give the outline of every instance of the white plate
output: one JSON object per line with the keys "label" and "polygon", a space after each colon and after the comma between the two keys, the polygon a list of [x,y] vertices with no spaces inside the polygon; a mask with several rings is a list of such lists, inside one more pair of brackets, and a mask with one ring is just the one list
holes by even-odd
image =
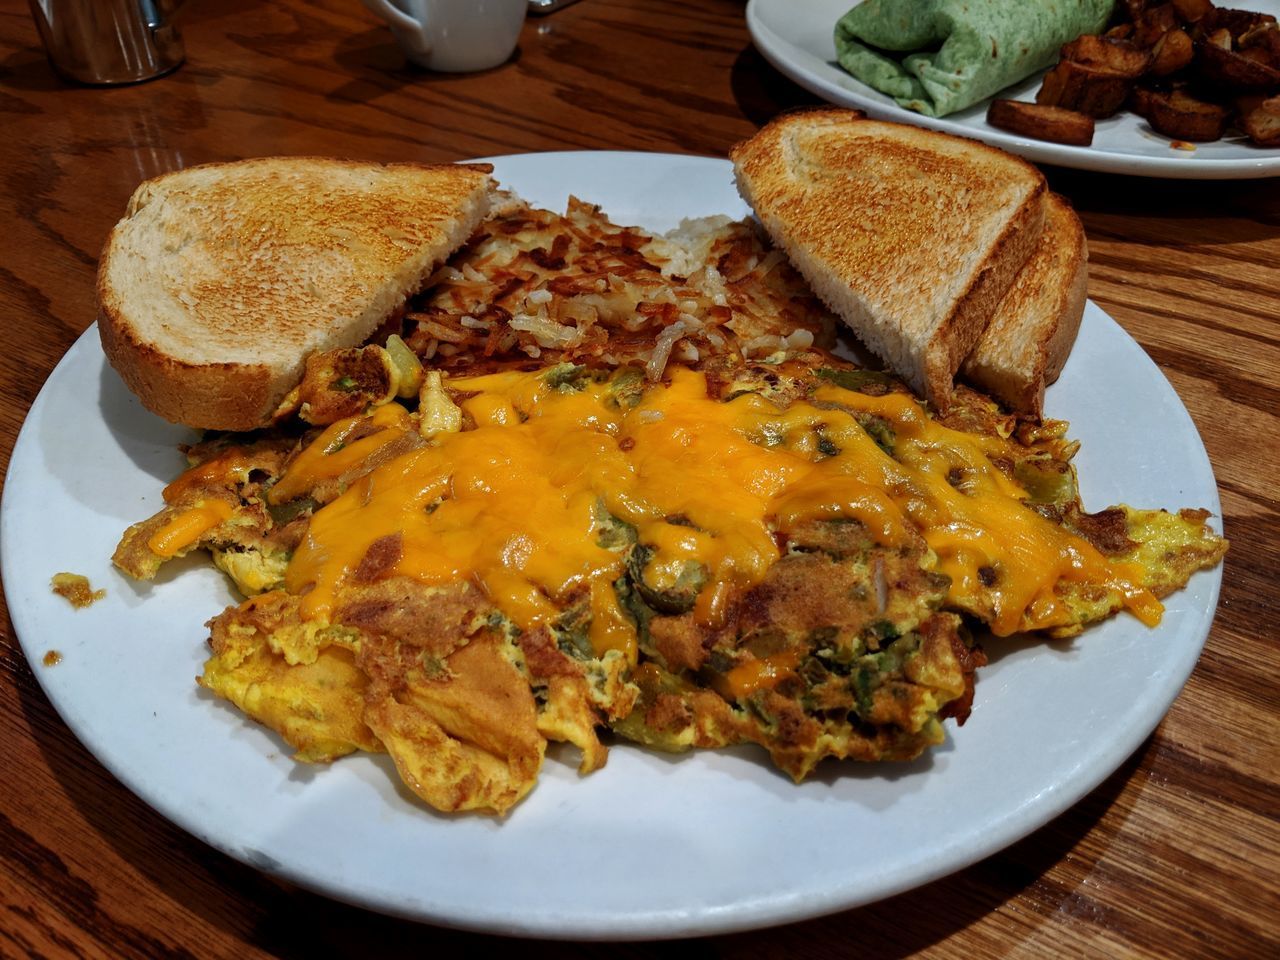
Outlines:
{"label": "white plate", "polygon": [[[152,585],[135,584],[114,571],[108,559],[123,528],[160,508],[162,486],[183,467],[175,445],[187,434],[145,412],[106,364],[92,328],[59,363],[27,417],[12,457],[0,521],[4,582],[13,621],[30,662],[53,704],[86,747],[134,792],[189,832],[247,863],[343,900],[422,920],[507,934],[607,938],[691,935],[763,926],[852,907],[922,884],[991,854],[1050,820],[1100,783],[1154,728],[1189,675],[1209,629],[1221,580],[1218,572],[1202,573],[1169,601],[1163,625],[1151,631],[1126,614],[1063,646],[1001,644],[979,678],[974,715],[930,756],[908,765],[830,765],[817,780],[796,786],[748,749],[670,757],[622,744],[613,748],[607,768],[582,780],[571,750],[553,750],[534,792],[504,820],[437,815],[410,798],[385,758],[349,757],[325,768],[296,765],[280,739],[197,689],[207,633],[203,623],[235,598],[220,574],[199,557],[177,562]],[[1087,505],[1219,506],[1213,475],[1195,428],[1170,385],[1133,340],[1091,303],[1071,361],[1047,400],[1050,414],[1072,418]],[[570,191],[603,206],[617,221],[667,229],[689,215],[745,215],[726,161],[654,154],[568,153],[497,158],[497,178],[536,203],[559,208]],[[49,578],[58,571],[82,572],[108,591],[107,598],[80,612],[50,593]],[[50,649],[62,653],[59,665],[41,665]]]}
{"label": "white plate", "polygon": [[[1218,142],[1198,144],[1191,151],[1173,148],[1169,139],[1153,131],[1140,117],[1127,111],[1098,122],[1092,147],[1061,145],[1015,135],[986,123],[987,100],[944,118],[931,118],[898,106],[893,99],[856,80],[837,65],[833,35],[835,24],[859,0],[749,0],[746,12],[747,25],[756,47],[771,64],[802,87],[832,103],[860,109],[873,117],[914,124],[985,141],[1037,162],[1094,171],[1166,178],[1207,179],[1257,178],[1280,175],[1280,149],[1262,149],[1234,134]],[[1041,73],[999,93],[1001,98],[1034,101]],[[1277,13],[1277,0],[1234,0],[1229,6]]]}

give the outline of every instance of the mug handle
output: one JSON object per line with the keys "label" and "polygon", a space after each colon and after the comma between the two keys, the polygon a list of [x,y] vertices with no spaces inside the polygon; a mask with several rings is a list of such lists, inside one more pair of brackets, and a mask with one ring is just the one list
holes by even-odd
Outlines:
{"label": "mug handle", "polygon": [[424,32],[424,25],[420,23],[401,10],[392,5],[388,0],[362,0],[365,7],[389,22],[419,37],[425,45],[427,39]]}

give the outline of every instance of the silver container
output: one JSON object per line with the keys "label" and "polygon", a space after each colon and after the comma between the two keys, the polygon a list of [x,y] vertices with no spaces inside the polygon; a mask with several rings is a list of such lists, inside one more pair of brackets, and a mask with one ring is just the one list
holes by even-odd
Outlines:
{"label": "silver container", "polygon": [[81,83],[101,85],[133,83],[157,77],[174,70],[184,61],[184,50],[180,36],[171,21],[171,13],[178,4],[164,0],[30,0],[31,9],[50,61],[55,69],[65,77]]}

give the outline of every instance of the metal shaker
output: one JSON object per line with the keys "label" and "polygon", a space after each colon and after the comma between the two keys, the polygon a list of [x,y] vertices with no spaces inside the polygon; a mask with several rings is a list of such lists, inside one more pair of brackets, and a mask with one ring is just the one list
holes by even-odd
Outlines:
{"label": "metal shaker", "polygon": [[82,83],[100,85],[132,83],[160,76],[178,67],[185,56],[181,38],[169,18],[178,4],[170,0],[30,0],[31,9],[50,61],[56,70],[65,77]]}

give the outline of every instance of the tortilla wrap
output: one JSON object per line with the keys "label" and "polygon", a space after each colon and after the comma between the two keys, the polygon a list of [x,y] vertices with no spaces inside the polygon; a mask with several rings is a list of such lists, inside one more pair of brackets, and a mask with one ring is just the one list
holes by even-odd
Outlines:
{"label": "tortilla wrap", "polygon": [[864,0],[837,22],[835,34],[838,64],[860,81],[892,97],[901,106],[936,118],[968,107],[1021,80],[1056,61],[1060,47],[1082,34],[1102,32],[1111,14],[1115,0]]}

